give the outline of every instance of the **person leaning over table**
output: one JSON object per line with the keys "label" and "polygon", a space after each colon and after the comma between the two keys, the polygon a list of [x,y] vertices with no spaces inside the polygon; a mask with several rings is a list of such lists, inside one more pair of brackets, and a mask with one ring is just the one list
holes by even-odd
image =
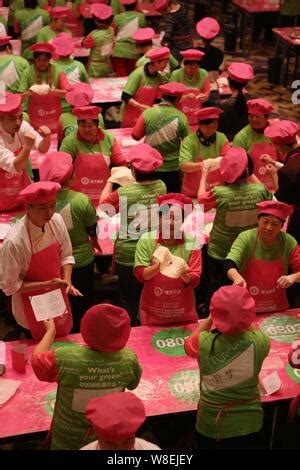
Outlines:
{"label": "person leaning over table", "polygon": [[144,404],[137,396],[130,392],[123,393],[114,393],[91,399],[88,404],[85,410],[85,415],[97,440],[81,448],[81,450],[112,450],[116,451],[129,450],[162,450],[156,445],[143,439],[136,437],[136,433],[145,421],[146,415]]}
{"label": "person leaning over table", "polygon": [[207,258],[207,270],[209,282],[206,303],[208,307],[212,295],[218,288],[229,283],[223,268],[225,259],[229,252],[233,242],[239,234],[244,231],[257,226],[257,203],[265,200],[272,199],[272,193],[263,185],[259,182],[252,182],[250,181],[253,170],[253,163],[251,159],[243,148],[230,148],[221,160],[219,169],[221,178],[224,183],[220,186],[215,186],[211,191],[206,191],[206,183],[208,172],[204,161],[198,193],[198,202],[202,205],[205,212],[216,208],[216,214],[208,243]]}
{"label": "person leaning over table", "polygon": [[[201,253],[197,241],[183,232],[181,228],[186,216],[193,211],[193,201],[183,194],[175,193],[170,193],[156,198],[159,205],[159,228],[146,233],[141,236],[136,246],[134,272],[136,277],[143,285],[139,310],[141,325],[161,325],[174,324],[197,321],[198,317],[195,306],[194,288],[199,282],[201,271]],[[163,274],[163,268],[159,260],[155,255],[155,251],[160,247],[166,247],[173,256],[180,258],[180,264],[176,273]]]}
{"label": "person leaning over table", "polygon": [[[297,242],[290,234],[281,231],[285,220],[292,212],[292,207],[282,202],[272,201],[265,201],[257,204],[258,208],[258,227],[240,233],[233,243],[224,263],[225,270],[229,279],[236,285],[247,287],[256,304],[256,311],[260,313],[269,313],[284,310],[289,308],[286,292],[287,288],[300,281],[300,254]],[[289,267],[294,274],[288,274]]]}
{"label": "person leaning over table", "polygon": [[[55,335],[55,325],[52,319],[43,322],[45,332],[43,338],[33,351],[31,362],[33,370],[39,380],[49,382],[58,382],[58,388],[53,417],[50,430],[50,444],[51,450],[76,450],[95,439],[88,435],[89,424],[84,414],[86,406],[91,399],[111,393],[124,392],[126,388],[132,390],[136,388],[141,378],[142,369],[134,352],[130,349],[125,347],[131,331],[129,315],[125,310],[110,304],[103,303],[92,307],[86,312],[81,321],[80,332],[83,340],[80,345],[72,343],[68,346],[51,348]],[[91,373],[91,369],[100,371],[97,373]]]}
{"label": "person leaning over table", "polygon": [[264,135],[264,131],[269,123],[269,115],[274,109],[273,105],[265,99],[257,98],[259,99],[251,99],[247,101],[248,114],[249,124],[236,134],[231,145],[237,147],[243,147],[253,160],[254,166],[254,175],[267,186],[270,190],[274,190],[273,181],[268,173],[266,173],[266,168],[260,157],[264,154],[268,154],[276,160],[277,159],[275,146],[272,143],[269,138]]}
{"label": "person leaning over table", "polygon": [[95,23],[96,27],[82,42],[83,47],[91,49],[87,66],[87,69],[90,77],[106,77],[112,75],[113,71],[111,57],[114,46],[115,38],[113,29],[111,25],[113,19],[112,10],[110,6],[103,4],[93,4],[91,7],[91,13]]}
{"label": "person leaning over table", "polygon": [[[180,149],[179,160],[180,169],[183,173],[183,179],[182,192],[188,196],[196,199],[201,176],[201,170],[203,162],[207,159],[214,159],[220,156],[224,156],[230,147],[230,145],[226,137],[223,133],[217,131],[219,118],[222,111],[219,107],[211,106],[205,107],[205,103],[204,106],[197,114],[198,122],[198,130],[188,136],[182,141]],[[220,179],[218,169],[210,172],[207,179],[207,189],[211,189],[220,183]]]}
{"label": "person leaning over table", "polygon": [[160,152],[163,157],[164,164],[156,170],[157,179],[163,180],[166,185],[168,192],[180,192],[179,152],[181,142],[190,132],[189,124],[185,115],[180,111],[175,108],[186,88],[183,84],[174,82],[160,85],[159,90],[162,97],[158,105],[146,110],[141,114],[132,130],[132,137],[138,141],[145,136],[144,141]]}
{"label": "person leaning over table", "polygon": [[138,51],[135,42],[130,36],[140,28],[146,27],[147,23],[145,16],[140,11],[136,11],[137,0],[120,0],[121,3],[125,10],[125,11],[114,16],[112,25],[115,31],[116,39],[115,47],[112,56],[112,63],[117,76],[128,76],[135,68],[135,63],[138,57]]}
{"label": "person leaning over table", "polygon": [[71,155],[74,163],[74,178],[70,189],[82,192],[91,198],[92,204],[97,205],[100,195],[110,175],[110,166],[127,166],[126,161],[114,136],[106,130],[99,128],[99,122],[98,117],[101,110],[98,106],[76,106],[71,112],[77,117],[78,129],[67,135],[61,143],[60,150]]}
{"label": "person leaning over table", "polygon": [[65,21],[67,17],[69,12],[69,7],[57,6],[53,8],[50,8],[49,12],[51,19],[50,25],[47,25],[40,29],[37,35],[36,42],[51,42],[58,34],[63,32],[71,34],[71,33],[68,29],[64,27],[65,25]]}
{"label": "person leaning over table", "polygon": [[[66,93],[65,99],[73,108],[85,106],[89,106],[91,104],[94,94],[92,87],[87,83],[77,83],[72,86],[71,90]],[[78,124],[76,116],[71,112],[65,112],[60,115],[57,135],[58,147],[59,149],[64,138],[72,132],[78,130]],[[99,127],[103,129],[105,128],[103,117],[99,111],[98,119],[99,123]]]}
{"label": "person leaning over table", "polygon": [[73,328],[72,332],[77,333],[79,330],[81,318],[87,309],[93,305],[94,260],[94,256],[93,247],[99,250],[96,231],[97,225],[97,217],[96,212],[91,202],[87,196],[82,193],[77,192],[70,189],[73,173],[73,162],[72,158],[69,154],[62,152],[54,152],[46,156],[40,166],[40,181],[48,181],[60,183],[62,188],[58,191],[56,198],[56,211],[62,216],[70,236],[75,264],[72,271],[72,283],[77,286],[83,297],[79,296],[70,298],[73,316]]}
{"label": "person leaning over table", "polygon": [[221,287],[212,297],[210,307],[210,316],[185,340],[185,351],[188,356],[197,359],[200,371],[200,397],[198,405],[196,426],[197,446],[198,450],[258,449],[264,447],[264,437],[262,432],[263,420],[263,410],[258,388],[259,376],[263,362],[269,353],[270,343],[268,336],[255,325],[256,312],[254,300],[245,288],[236,285]]}
{"label": "person leaning over table", "polygon": [[[137,243],[142,233],[147,230],[150,219],[148,212],[156,201],[157,197],[166,193],[166,187],[163,181],[157,179],[156,171],[163,163],[162,155],[158,151],[147,144],[139,144],[133,147],[128,157],[128,161],[131,166],[131,171],[135,181],[131,179],[127,176],[128,172],[128,168],[120,168],[121,177],[111,175],[100,197],[100,209],[106,205],[111,205],[115,208],[116,212],[123,212],[126,208],[126,226],[120,228],[120,231],[115,242],[115,250],[114,254],[120,292],[120,299],[121,305],[129,312],[133,326],[137,324],[138,308],[142,286],[137,280],[133,272],[134,260]],[[119,182],[123,186],[113,191],[113,182]],[[140,224],[136,226],[134,222],[137,216],[141,217]],[[144,206],[139,208],[140,203]]]}
{"label": "person leaning over table", "polygon": [[2,263],[1,269],[2,289],[6,296],[12,295],[12,310],[17,323],[23,327],[30,330],[34,339],[40,339],[44,332],[42,323],[37,321],[30,301],[31,296],[46,293],[52,290],[60,289],[67,309],[63,315],[55,318],[56,327],[58,336],[63,336],[69,333],[72,327],[72,314],[68,301],[67,294],[78,296],[82,294],[71,284],[72,269],[74,262],[71,243],[64,221],[59,214],[55,214],[56,202],[56,194],[61,187],[58,183],[46,182],[31,183],[19,193],[26,204],[26,215],[11,227],[4,240],[1,253]]}
{"label": "person leaning over table", "polygon": [[160,74],[165,68],[169,61],[170,55],[170,50],[165,47],[160,48],[149,51],[146,55],[151,61],[133,71],[129,76],[122,95],[122,103],[120,111],[120,115],[122,119],[122,127],[133,127],[141,113],[146,109],[152,106],[158,97],[158,89],[159,85],[163,84],[165,80]]}
{"label": "person leaning over table", "polygon": [[24,72],[29,69],[29,64],[27,60],[23,57],[14,55],[12,50],[12,46],[10,40],[13,38],[10,36],[4,36],[0,38],[0,79],[5,85],[6,91],[14,93],[20,92],[20,83],[21,77]]}
{"label": "person leaning over table", "polygon": [[19,196],[19,192],[30,184],[32,176],[30,158],[30,154],[33,149],[46,154],[50,146],[50,130],[45,126],[41,126],[38,133],[28,123],[23,120],[23,116],[21,104],[21,94],[16,94],[6,93],[4,103],[0,105],[0,211],[4,211],[13,210],[23,206]]}

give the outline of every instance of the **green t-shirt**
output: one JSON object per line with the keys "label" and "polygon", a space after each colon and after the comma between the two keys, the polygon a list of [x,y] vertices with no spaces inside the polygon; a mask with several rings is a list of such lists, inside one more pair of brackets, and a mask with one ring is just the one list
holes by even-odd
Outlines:
{"label": "green t-shirt", "polygon": [[84,154],[97,153],[100,151],[106,156],[110,157],[111,153],[111,149],[113,145],[114,141],[114,135],[103,129],[104,137],[100,142],[101,143],[92,144],[85,141],[79,141],[77,135],[77,131],[74,131],[67,135],[63,140],[60,149],[60,151],[69,153],[72,157],[74,161],[79,151]]}
{"label": "green t-shirt", "polygon": [[[268,261],[277,260],[283,257],[285,274],[288,273],[290,255],[297,245],[297,241],[289,234],[281,231],[278,236],[275,244],[270,247],[265,245],[259,235],[256,243],[257,229],[256,228],[241,232],[233,243],[229,253],[228,254],[226,259],[229,259],[236,263],[239,271],[242,275],[246,268],[249,260],[253,258],[254,250],[255,249],[255,258]],[[255,242],[257,247],[255,248]]]}
{"label": "green t-shirt", "polygon": [[200,155],[203,160],[211,158],[215,158],[220,156],[222,149],[223,145],[228,141],[225,135],[220,132],[216,132],[216,139],[214,143],[208,146],[203,145],[200,141],[196,133],[189,134],[183,141],[181,145],[180,150],[179,158],[180,166],[185,163],[195,163]]}
{"label": "green t-shirt", "polygon": [[186,74],[185,75],[184,67],[180,69],[176,70],[172,73],[170,78],[170,82],[178,82],[183,83],[186,87],[190,88],[194,88],[199,90],[202,91],[204,86],[205,81],[208,75],[207,71],[203,69],[200,68],[197,73],[193,79],[194,80],[189,80]]}
{"label": "green t-shirt", "polygon": [[[121,213],[121,228],[115,243],[115,258],[117,263],[127,266],[133,266],[136,247],[140,234],[148,230],[148,226],[144,229],[142,224],[137,230],[133,222],[135,218],[140,211],[139,204],[143,204],[143,208],[149,208],[151,204],[155,204],[157,196],[166,194],[166,186],[160,179],[147,184],[134,183],[118,189],[120,213]],[[122,197],[127,206],[127,211],[125,215],[126,221],[122,217],[122,209],[123,211]],[[142,220],[148,222],[148,214],[143,211]],[[133,210],[135,204],[137,210]]]}
{"label": "green t-shirt", "polygon": [[4,82],[6,87],[6,90],[12,93],[18,93],[22,91],[20,87],[21,78],[23,74],[27,72],[29,68],[29,64],[27,60],[21,57],[9,54],[7,55],[0,56],[0,80]]}
{"label": "green t-shirt", "polygon": [[27,59],[31,59],[33,57],[33,53],[29,49],[30,46],[37,42],[37,36],[42,27],[50,23],[50,18],[48,12],[44,10],[39,8],[32,9],[24,8],[15,12],[15,17],[18,22],[20,26],[22,45],[22,56]]}
{"label": "green t-shirt", "polygon": [[173,106],[163,102],[159,105],[145,110],[143,114],[145,131],[145,142],[159,151],[163,157],[164,163],[157,171],[159,172],[179,170],[179,153],[181,141],[190,133],[189,125],[186,116],[180,111]]}
{"label": "green t-shirt", "polygon": [[112,72],[111,57],[114,45],[114,32],[112,27],[105,29],[97,29],[91,32],[90,35],[95,43],[94,47],[91,48],[89,61],[88,65],[88,69],[90,77],[106,77]]}
{"label": "green t-shirt", "polygon": [[145,28],[147,23],[143,14],[139,12],[129,11],[125,12],[118,14],[114,17],[114,23],[116,27],[116,43],[113,55],[115,57],[134,59],[138,59],[138,51],[136,47],[136,42],[130,36],[140,28]]}
{"label": "green t-shirt", "polygon": [[82,62],[73,59],[67,58],[60,58],[59,60],[51,61],[56,67],[61,68],[61,71],[65,73],[66,76],[69,83],[74,84],[81,82],[88,83],[89,81],[89,77],[85,67]]}
{"label": "green t-shirt", "polygon": [[247,153],[250,153],[253,145],[255,143],[271,142],[269,138],[265,137],[263,133],[258,133],[252,129],[250,125],[246,125],[241,131],[236,134],[233,140],[232,145],[234,147],[241,147],[245,149]]}
{"label": "green t-shirt", "polygon": [[75,259],[75,268],[83,267],[93,262],[94,257],[93,250],[89,241],[89,237],[86,228],[94,226],[97,220],[96,212],[89,198],[82,193],[67,189],[63,189],[57,193],[56,211],[59,212],[64,220],[66,226],[72,243],[73,255]]}
{"label": "green t-shirt", "polygon": [[123,10],[123,8],[119,0],[111,0],[110,4],[112,8],[113,14],[114,16],[122,12]]}
{"label": "green t-shirt", "polygon": [[[270,341],[266,334],[259,330],[243,332],[232,336],[222,334],[217,337],[212,348],[213,341],[216,337],[216,333],[204,331],[199,336],[199,360],[200,376],[200,398],[197,415],[196,429],[200,434],[210,438],[228,438],[250,434],[257,432],[261,429],[263,422],[263,413],[258,386],[258,377],[263,361],[268,354],[270,346]],[[224,411],[217,422],[218,410],[225,410],[225,403],[248,401],[245,403],[230,407],[228,412]]]}
{"label": "green t-shirt", "polygon": [[59,33],[63,32],[68,33],[71,35],[73,34],[66,28],[64,28],[60,31],[54,31],[49,24],[48,26],[44,26],[38,33],[37,37],[36,42],[51,42],[51,40],[55,38]]}
{"label": "green t-shirt", "polygon": [[243,183],[239,184],[232,184],[224,186],[217,186],[211,190],[216,200],[216,216],[214,220],[213,227],[210,236],[208,247],[208,254],[213,258],[221,260],[225,259],[233,242],[240,233],[257,225],[257,210],[256,203],[259,202],[272,199],[272,193],[267,190],[264,185],[253,183]]}

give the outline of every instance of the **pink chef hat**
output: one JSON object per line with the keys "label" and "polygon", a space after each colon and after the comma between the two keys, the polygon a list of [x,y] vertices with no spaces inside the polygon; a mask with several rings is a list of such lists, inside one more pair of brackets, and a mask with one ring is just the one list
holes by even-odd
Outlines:
{"label": "pink chef hat", "polygon": [[159,89],[162,95],[175,96],[180,96],[187,90],[186,86],[182,83],[178,82],[170,82],[159,86]]}
{"label": "pink chef hat", "polygon": [[111,6],[101,3],[91,4],[91,14],[99,20],[102,21],[104,21],[111,17],[113,14]]}
{"label": "pink chef hat", "polygon": [[21,191],[19,195],[22,199],[22,200],[28,204],[46,204],[50,202],[55,201],[56,197],[56,193],[61,189],[61,185],[56,182],[42,181],[36,182],[31,184]]}
{"label": "pink chef hat", "polygon": [[248,159],[246,151],[240,147],[236,147],[234,148],[230,148],[221,160],[220,165],[220,174],[223,180],[227,183],[234,183],[243,174],[246,169],[248,165]]}
{"label": "pink chef hat", "polygon": [[211,39],[215,37],[219,32],[220,30],[220,26],[219,24],[214,18],[210,17],[205,17],[196,24],[196,29],[200,37],[204,38],[205,39]]}
{"label": "pink chef hat", "polygon": [[201,61],[201,59],[205,54],[204,52],[194,49],[187,49],[189,50],[180,51],[181,56],[185,59],[183,60],[196,61]]}
{"label": "pink chef hat", "polygon": [[19,94],[14,94],[6,92],[4,98],[5,102],[0,104],[0,114],[11,115],[18,114],[22,112],[21,99],[21,95]]}
{"label": "pink chef hat", "polygon": [[41,164],[39,169],[40,181],[50,181],[60,183],[62,183],[71,177],[73,170],[73,161],[71,155],[65,152],[56,151],[47,155]]}
{"label": "pink chef hat", "polygon": [[49,12],[52,19],[65,18],[67,17],[69,12],[69,7],[57,6],[55,7],[50,9],[50,12]]}
{"label": "pink chef hat", "polygon": [[155,62],[156,61],[165,59],[169,59],[170,55],[170,49],[167,47],[160,47],[162,48],[153,49],[149,51],[146,53],[146,57],[150,59],[151,62]]}
{"label": "pink chef hat", "polygon": [[126,160],[137,170],[144,173],[150,173],[154,171],[158,168],[163,164],[163,159],[161,155],[158,151],[148,144],[141,143],[135,146],[131,150]]}
{"label": "pink chef hat", "polygon": [[170,2],[170,0],[154,0],[154,4],[153,5],[155,10],[159,12],[161,12],[166,9]]}
{"label": "pink chef hat", "polygon": [[256,313],[255,302],[246,288],[240,286],[232,285],[222,287],[217,290],[212,297],[210,305],[210,313],[213,321],[213,325],[221,332],[228,335],[234,335],[242,331],[246,331],[255,319]]}
{"label": "pink chef hat", "polygon": [[85,411],[85,417],[91,424],[94,433],[98,439],[102,439],[111,442],[123,442],[134,436],[137,431],[144,422],[146,417],[145,408],[141,400],[130,392],[117,392],[94,398],[89,401]]}
{"label": "pink chef hat", "polygon": [[65,96],[66,101],[73,106],[77,106],[81,107],[88,106],[91,102],[94,95],[94,92],[92,88],[89,84],[85,83],[75,83],[72,88]]}
{"label": "pink chef hat", "polygon": [[211,119],[219,119],[220,115],[223,111],[219,108],[215,107],[204,107],[197,112],[197,117],[200,122],[204,120]]}
{"label": "pink chef hat", "polygon": [[155,32],[153,28],[141,28],[131,35],[131,38],[137,42],[137,43],[141,43],[145,42],[150,41],[155,37]]}
{"label": "pink chef hat", "polygon": [[32,44],[34,45],[30,46],[30,50],[34,52],[39,52],[50,53],[52,56],[55,52],[55,49],[53,45],[49,43],[41,42],[40,43]]}
{"label": "pink chef hat", "polygon": [[77,106],[72,109],[72,114],[76,115],[78,121],[81,120],[96,120],[98,119],[98,115],[101,111],[101,108],[100,108],[96,106]]}
{"label": "pink chef hat", "polygon": [[11,39],[13,38],[10,36],[2,36],[4,37],[0,37],[0,46],[3,46],[9,44]]}
{"label": "pink chef hat", "polygon": [[159,205],[160,206],[168,204],[169,205],[176,205],[183,209],[185,205],[189,205],[192,209],[193,207],[193,203],[192,199],[185,195],[181,193],[169,193],[164,195],[158,196],[156,200]]}
{"label": "pink chef hat", "polygon": [[81,321],[80,332],[86,344],[92,349],[104,352],[117,352],[124,348],[129,338],[131,328],[130,323],[130,317],[125,309],[109,304],[98,304],[100,305],[95,305],[86,311]]}
{"label": "pink chef hat", "polygon": [[51,43],[55,50],[56,55],[63,57],[65,57],[69,56],[73,52],[75,48],[75,44],[73,39],[71,35],[70,34],[65,32],[61,32],[54,38],[53,39]]}
{"label": "pink chef hat", "polygon": [[293,212],[293,208],[289,205],[285,203],[277,201],[272,200],[270,201],[264,201],[256,204],[259,209],[258,214],[258,215],[263,214],[267,214],[272,215],[277,217],[283,221]]}
{"label": "pink chef hat", "polygon": [[299,129],[297,124],[291,121],[287,120],[276,120],[269,124],[264,131],[264,135],[270,139],[274,144],[291,144],[296,142]]}
{"label": "pink chef hat", "polygon": [[246,83],[254,78],[254,72],[252,66],[249,64],[241,62],[233,62],[229,65],[228,69],[228,73],[230,78],[235,81],[238,82],[242,83]]}
{"label": "pink chef hat", "polygon": [[264,99],[258,98],[260,99],[252,99],[247,101],[248,112],[249,114],[260,115],[268,114],[274,110],[274,108],[272,104],[266,100]]}

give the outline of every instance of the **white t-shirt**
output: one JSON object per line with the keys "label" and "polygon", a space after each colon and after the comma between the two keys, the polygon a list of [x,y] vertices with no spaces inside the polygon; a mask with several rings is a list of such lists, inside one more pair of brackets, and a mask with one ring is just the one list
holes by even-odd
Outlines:
{"label": "white t-shirt", "polygon": [[[161,448],[154,444],[150,442],[140,438],[136,438],[135,441],[134,450],[161,450]],[[85,446],[80,449],[81,450],[101,450],[99,447],[98,441],[96,440]]]}
{"label": "white t-shirt", "polygon": [[36,132],[30,124],[23,120],[19,131],[13,136],[4,131],[0,123],[0,168],[1,168],[9,173],[15,174],[19,172],[17,172],[14,166],[14,161],[15,157],[14,152],[20,149],[24,146],[24,138],[25,134],[29,132],[35,134],[35,139],[34,150],[38,150],[40,144],[43,138],[37,131]]}
{"label": "white t-shirt", "polygon": [[19,220],[15,225],[11,227],[4,240],[0,256],[1,284],[1,288],[6,295],[12,295],[12,308],[16,321],[25,328],[29,328],[24,313],[21,295],[17,292],[20,288],[29,266],[32,254],[30,241],[27,229],[27,222],[32,242],[33,253],[37,253],[57,240],[61,245],[61,266],[68,264],[76,264],[72,252],[72,246],[68,232],[62,217],[58,214],[54,214],[50,222],[45,224],[44,231],[30,222],[26,216]]}

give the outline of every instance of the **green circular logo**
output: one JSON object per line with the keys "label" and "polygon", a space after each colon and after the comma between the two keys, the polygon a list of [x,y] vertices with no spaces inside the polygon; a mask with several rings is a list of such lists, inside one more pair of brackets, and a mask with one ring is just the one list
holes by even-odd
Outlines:
{"label": "green circular logo", "polygon": [[57,390],[52,390],[52,391],[48,393],[45,397],[44,408],[48,415],[53,416],[55,405],[56,400]]}
{"label": "green circular logo", "polygon": [[52,343],[51,348],[52,350],[58,347],[67,347],[72,345],[73,346],[80,346],[79,344],[69,341],[56,341]]}
{"label": "green circular logo", "polygon": [[176,373],[171,377],[168,383],[168,387],[170,392],[176,399],[184,401],[190,403],[197,403],[199,399],[200,395],[199,384],[200,380],[199,371],[195,370],[185,370]]}
{"label": "green circular logo", "polygon": [[300,369],[296,369],[291,366],[289,365],[291,364],[287,364],[286,369],[286,371],[288,375],[292,380],[298,384],[300,384]]}
{"label": "green circular logo", "polygon": [[261,323],[260,327],[272,340],[284,343],[291,343],[295,341],[300,332],[300,320],[287,316],[272,316]]}
{"label": "green circular logo", "polygon": [[172,329],[162,330],[155,334],[152,338],[152,345],[156,351],[160,352],[159,353],[171,356],[186,356],[184,345],[185,339],[191,335],[192,331],[187,329],[179,328],[170,328]]}

